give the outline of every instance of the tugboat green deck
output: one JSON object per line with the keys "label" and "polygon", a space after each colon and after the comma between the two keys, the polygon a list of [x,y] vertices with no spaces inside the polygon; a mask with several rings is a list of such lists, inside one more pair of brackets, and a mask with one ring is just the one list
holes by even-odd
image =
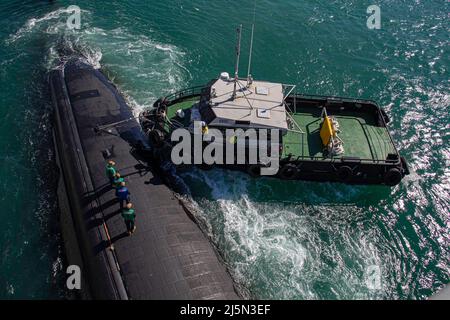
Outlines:
{"label": "tugboat green deck", "polygon": [[[298,179],[322,181],[334,181],[351,184],[383,184],[391,186],[398,184],[405,175],[409,174],[406,162],[399,154],[390,135],[386,124],[389,120],[386,114],[375,102],[367,100],[295,94],[290,94],[283,99],[287,118],[288,128],[282,136],[282,151],[280,155],[280,168],[277,177],[284,179]],[[214,79],[209,85],[202,87],[195,87],[178,92],[164,98],[165,104],[166,120],[164,126],[164,138],[166,142],[170,141],[171,128],[170,123],[174,121],[186,128],[190,125],[190,114],[192,107],[206,101],[211,101],[211,93]],[[327,154],[321,139],[320,132],[323,120],[323,112],[324,108],[330,117],[336,119],[339,124],[339,137],[342,141],[344,146],[344,152],[337,156]],[[226,165],[227,168],[238,169],[246,171],[253,176],[259,176],[258,168],[253,165]],[[176,111],[183,110],[185,114],[183,118],[179,118]],[[252,127],[251,121],[240,127],[244,129]],[[210,118],[207,126],[215,128]],[[148,127],[143,130],[148,132]]]}
{"label": "tugboat green deck", "polygon": [[[395,148],[391,141],[386,127],[378,127],[375,119],[371,115],[363,113],[357,114],[347,114],[334,115],[340,125],[341,131],[340,136],[343,141],[345,148],[343,156],[350,157],[358,157],[370,161],[385,160],[390,153],[396,153]],[[321,112],[318,108],[299,106],[297,112],[292,114],[293,117],[303,130],[305,134],[289,131],[283,140],[283,154],[286,158],[290,153],[295,157],[324,159],[322,142],[320,138],[320,130],[322,121]]]}

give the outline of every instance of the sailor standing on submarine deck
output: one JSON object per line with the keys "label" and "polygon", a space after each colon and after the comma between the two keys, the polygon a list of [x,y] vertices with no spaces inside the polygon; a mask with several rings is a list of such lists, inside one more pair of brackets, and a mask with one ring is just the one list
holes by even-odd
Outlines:
{"label": "sailor standing on submarine deck", "polygon": [[121,176],[120,173],[117,172],[114,177],[113,184],[112,182],[112,187],[116,189],[116,194],[117,196],[117,192],[118,188],[120,188],[121,183],[125,181],[124,180]]}
{"label": "sailor standing on submarine deck", "polygon": [[122,216],[126,225],[128,233],[130,236],[136,230],[135,221],[136,214],[134,209],[132,203],[128,203],[126,206],[126,208],[122,209]]}
{"label": "sailor standing on submarine deck", "polygon": [[106,169],[106,174],[111,184],[111,186],[114,182],[115,176],[117,172],[115,165],[116,165],[114,161],[111,160],[107,162]]}
{"label": "sailor standing on submarine deck", "polygon": [[123,209],[123,206],[124,200],[127,204],[130,203],[130,193],[127,187],[125,182],[121,182],[119,187],[116,192],[116,195],[119,201],[120,205],[120,209]]}

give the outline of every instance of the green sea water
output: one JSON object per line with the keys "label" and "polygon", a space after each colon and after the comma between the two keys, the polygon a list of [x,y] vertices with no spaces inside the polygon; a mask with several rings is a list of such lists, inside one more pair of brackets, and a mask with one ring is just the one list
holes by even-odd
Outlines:
{"label": "green sea water", "polygon": [[[59,230],[56,197],[56,169],[51,134],[51,106],[46,76],[48,71],[60,65],[60,48],[69,48],[81,53],[111,78],[137,112],[151,105],[157,97],[186,87],[203,84],[223,71],[232,73],[234,64],[235,27],[244,23],[242,69],[246,71],[251,23],[256,20],[252,76],[257,79],[296,84],[299,93],[361,97],[377,100],[391,118],[390,131],[401,153],[410,164],[411,174],[396,188],[254,179],[240,173],[218,170],[205,172],[197,170],[181,174],[192,194],[190,200],[200,224],[219,249],[243,294],[252,298],[298,299],[425,299],[450,280],[450,165],[449,2],[442,0],[378,0],[381,11],[381,30],[369,30],[366,24],[369,1],[341,1],[259,0],[255,1],[208,0],[151,1],[9,1],[0,3],[0,218],[0,298],[66,298],[64,254]],[[81,8],[81,30],[69,30],[65,24],[71,13],[65,9],[73,3]],[[374,270],[380,272],[379,283],[374,287],[368,277]]]}

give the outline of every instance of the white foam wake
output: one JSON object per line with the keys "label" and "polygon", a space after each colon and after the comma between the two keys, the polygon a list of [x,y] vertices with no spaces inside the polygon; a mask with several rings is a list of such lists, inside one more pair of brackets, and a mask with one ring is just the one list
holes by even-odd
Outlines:
{"label": "white foam wake", "polygon": [[[369,236],[357,228],[351,228],[352,221],[359,218],[364,212],[352,206],[332,207],[320,204],[312,206],[263,202],[253,199],[252,189],[256,184],[259,189],[270,188],[270,181],[264,179],[257,182],[241,173],[221,170],[203,171],[196,170],[182,174],[193,193],[195,215],[200,224],[222,253],[235,280],[246,289],[244,293],[259,299],[317,299],[334,297],[340,299],[371,298],[383,296],[383,290],[371,292],[366,286],[364,273],[370,265],[380,264],[378,248],[374,244],[376,237]],[[326,297],[320,296],[316,285],[329,285],[332,294]],[[333,238],[322,238],[322,234],[331,234]],[[356,266],[348,266],[348,261],[354,261]]]}
{"label": "white foam wake", "polygon": [[72,13],[65,8],[61,8],[38,17],[31,18],[6,40],[6,45],[20,45],[37,38],[43,39],[47,46],[44,62],[44,68],[48,70],[58,67],[74,55],[81,56],[89,63],[97,69],[101,68],[116,85],[136,113],[149,106],[159,97],[181,89],[192,77],[184,64],[184,52],[174,45],[160,42],[150,36],[151,29],[148,34],[136,34],[124,25],[118,28],[108,29],[98,27],[95,23],[96,19],[91,12],[82,9],[82,28],[78,30],[70,30],[66,24],[67,19]]}
{"label": "white foam wake", "polygon": [[[48,22],[50,21],[57,20],[64,23],[65,26],[67,19],[74,11],[70,11],[65,8],[61,8],[54,11],[48,13],[38,18],[31,18],[20,28],[13,34],[8,37],[6,41],[7,44],[11,44],[19,40],[36,31],[41,31],[42,26],[44,25],[48,28],[44,31],[48,33],[56,31],[55,26],[61,26],[61,23],[53,24],[55,25],[49,27]],[[89,14],[89,11],[81,10],[81,13]],[[64,18],[64,21],[61,20]]]}

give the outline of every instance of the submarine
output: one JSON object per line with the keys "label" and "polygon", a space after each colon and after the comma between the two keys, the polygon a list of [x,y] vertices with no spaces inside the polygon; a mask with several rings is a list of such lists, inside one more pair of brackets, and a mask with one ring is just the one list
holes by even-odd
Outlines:
{"label": "submarine", "polygon": [[[67,60],[62,66],[50,72],[48,78],[54,110],[53,119],[53,138],[57,164],[59,169],[58,192],[59,217],[67,262],[81,269],[81,287],[78,294],[81,299],[119,300],[140,299],[171,300],[197,300],[208,299],[237,300],[242,298],[220,254],[207,238],[184,205],[169,186],[176,179],[170,166],[152,157],[153,151],[132,111],[113,83],[101,72],[79,57]],[[110,160],[116,161],[117,169],[126,181],[136,213],[137,231],[129,237],[119,209],[119,205],[105,173],[105,163]]]}

